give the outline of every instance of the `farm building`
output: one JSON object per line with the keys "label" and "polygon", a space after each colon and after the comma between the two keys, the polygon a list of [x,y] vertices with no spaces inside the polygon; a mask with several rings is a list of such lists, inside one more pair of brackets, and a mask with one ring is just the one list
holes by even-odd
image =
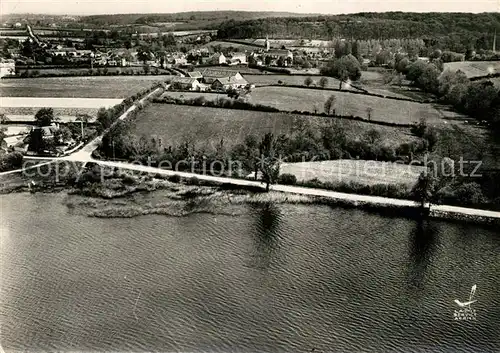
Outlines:
{"label": "farm building", "polygon": [[202,72],[202,74],[204,83],[211,84],[217,79],[220,78],[227,78],[234,77],[239,80],[244,78],[243,77],[239,72],[227,70],[223,70],[223,69],[219,70],[210,68],[206,69]]}
{"label": "farm building", "polygon": [[243,64],[247,64],[247,54],[243,52],[238,52],[240,53],[233,53],[232,57],[230,59],[230,64],[232,65]]}
{"label": "farm building", "polygon": [[271,65],[276,65],[280,58],[283,62],[285,66],[289,63],[293,62],[293,54],[290,50],[284,49],[272,49],[267,51],[263,54],[264,62],[271,62]]}
{"label": "farm building", "polygon": [[242,76],[238,74],[239,76],[240,77],[235,76],[229,77],[217,78],[212,84],[212,88],[213,90],[222,91],[226,91],[229,89],[234,88],[232,89],[242,88],[248,85],[249,83]]}
{"label": "farm building", "polygon": [[197,79],[188,77],[177,77],[173,79],[170,86],[176,89],[187,90],[199,90],[200,88],[200,83]]}

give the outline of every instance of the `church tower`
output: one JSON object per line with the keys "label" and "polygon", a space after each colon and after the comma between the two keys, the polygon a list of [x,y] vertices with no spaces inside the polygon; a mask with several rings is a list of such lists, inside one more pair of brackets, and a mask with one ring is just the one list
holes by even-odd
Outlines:
{"label": "church tower", "polygon": [[269,51],[270,49],[270,43],[267,35],[266,38],[265,45],[266,51]]}

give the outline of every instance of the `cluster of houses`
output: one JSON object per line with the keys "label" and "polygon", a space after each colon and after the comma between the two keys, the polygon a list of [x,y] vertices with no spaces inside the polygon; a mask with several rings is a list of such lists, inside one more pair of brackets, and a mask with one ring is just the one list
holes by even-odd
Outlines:
{"label": "cluster of houses", "polygon": [[210,68],[202,71],[198,71],[188,72],[186,77],[177,77],[172,80],[168,89],[199,91],[216,91],[225,92],[231,89],[239,89],[247,87],[251,84],[238,72],[226,70],[217,70]]}

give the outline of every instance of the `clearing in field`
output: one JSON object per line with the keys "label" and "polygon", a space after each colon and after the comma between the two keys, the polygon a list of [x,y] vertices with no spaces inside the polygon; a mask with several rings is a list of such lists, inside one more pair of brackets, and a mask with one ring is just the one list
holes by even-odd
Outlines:
{"label": "clearing in field", "polygon": [[329,182],[333,183],[342,182],[357,182],[365,185],[386,184],[403,184],[410,188],[414,185],[417,180],[419,175],[424,169],[424,167],[406,165],[387,162],[359,160],[335,160],[331,161],[306,162],[283,164],[280,169],[280,173],[294,174],[298,181],[308,181],[313,179],[317,179],[322,182]]}
{"label": "clearing in field", "polygon": [[123,99],[137,93],[142,90],[150,87],[156,82],[163,82],[173,76],[162,76],[116,76],[106,77],[102,76],[86,77],[39,78],[11,79],[4,79],[0,81],[0,97],[41,97],[82,98],[108,98]]}
{"label": "clearing in field", "polygon": [[254,89],[251,95],[251,102],[274,107],[281,110],[288,111],[307,111],[320,113],[324,111],[324,102],[332,95],[336,96],[335,106],[336,114],[357,116],[368,119],[370,114],[370,119],[374,121],[381,121],[393,123],[411,124],[425,118],[430,124],[444,124],[441,115],[432,105],[406,101],[401,101],[345,92],[335,92],[322,90],[306,89],[286,87],[263,87]]}
{"label": "clearing in field", "polygon": [[[252,111],[163,104],[152,104],[141,111],[135,120],[135,134],[148,137],[155,136],[161,138],[164,146],[176,146],[187,141],[191,142],[199,149],[203,149],[213,152],[223,139],[225,148],[230,148],[244,141],[246,136],[253,134],[257,137],[261,137],[268,132],[276,134],[288,134],[303,121],[307,121],[312,126],[319,126],[332,118],[306,116],[284,113],[272,113]],[[340,120],[348,137],[354,139],[369,130],[374,129],[380,132],[382,141],[389,141],[393,143],[399,143],[415,141],[408,128],[385,127],[357,121]]]}
{"label": "clearing in field", "polygon": [[464,72],[468,78],[478,77],[485,76],[492,74],[500,73],[500,61],[465,61],[463,62],[452,62],[444,64],[444,71],[449,70],[454,72],[455,71],[460,70]]}

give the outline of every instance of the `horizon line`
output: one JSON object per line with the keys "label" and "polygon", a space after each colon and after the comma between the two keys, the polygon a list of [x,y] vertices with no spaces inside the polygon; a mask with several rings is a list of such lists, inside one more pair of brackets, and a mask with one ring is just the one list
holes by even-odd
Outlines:
{"label": "horizon line", "polygon": [[434,14],[432,13],[473,14],[498,13],[497,11],[485,11],[479,12],[467,11],[404,11],[400,10],[388,11],[368,11],[336,13],[301,12],[283,11],[257,11],[245,10],[225,9],[223,10],[212,10],[198,11],[194,10],[190,11],[170,12],[141,12],[93,13],[80,14],[76,13],[54,13],[32,12],[5,12],[0,14],[0,18],[6,16],[36,15],[41,16],[75,16],[79,17],[98,16],[134,15],[172,15],[177,14],[200,13],[225,12],[254,13],[283,14],[300,15],[323,16],[336,16],[347,15],[364,14],[403,13]]}

